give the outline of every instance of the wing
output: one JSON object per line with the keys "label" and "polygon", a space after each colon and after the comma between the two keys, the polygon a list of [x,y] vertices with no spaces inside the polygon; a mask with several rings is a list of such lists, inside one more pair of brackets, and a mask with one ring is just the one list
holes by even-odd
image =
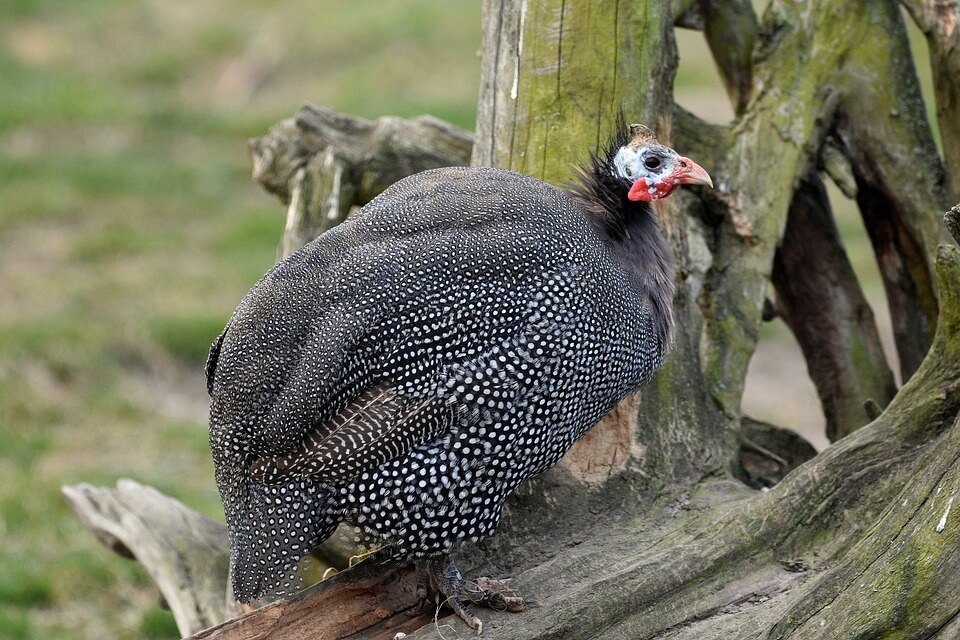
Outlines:
{"label": "wing", "polygon": [[[570,336],[572,325],[563,321],[549,323],[549,328],[542,323],[526,323],[501,333],[492,342],[482,329],[477,333],[465,332],[474,339],[458,344],[452,333],[441,331],[448,339],[433,344],[440,353],[458,351],[461,356],[435,369],[423,366],[435,355],[421,349],[413,357],[409,369],[391,369],[397,376],[390,385],[382,383],[371,386],[356,396],[333,418],[309,430],[292,452],[258,457],[248,468],[254,480],[267,484],[308,477],[331,483],[345,481],[403,455],[424,443],[438,442],[443,436],[479,424],[493,425],[504,420],[510,412],[515,416],[529,414],[531,401],[550,397],[543,380],[563,380],[558,370],[570,365],[575,342]],[[519,430],[509,429],[497,438],[502,447],[519,434]],[[459,324],[464,319],[452,314],[450,324]],[[388,362],[403,361],[392,353]],[[562,310],[557,306],[548,304],[540,308]],[[575,389],[569,403],[577,405]],[[562,386],[550,390],[556,393],[564,393]],[[427,393],[417,393],[422,388],[430,389]]]}
{"label": "wing", "polygon": [[[335,482],[392,459],[454,427],[458,420],[475,420],[476,401],[445,384],[462,379],[456,368],[486,376],[496,366],[481,355],[530,342],[525,336],[543,334],[545,297],[560,289],[555,274],[578,277],[574,272],[600,260],[590,243],[583,212],[558,190],[524,177],[494,170],[452,169],[420,174],[391,188],[349,219],[275,267],[249,292],[211,352],[207,379],[212,383],[211,446],[216,462],[245,469],[265,483],[305,475]],[[549,323],[592,316],[571,299],[566,309],[557,308]],[[518,382],[499,370],[500,396],[490,401],[503,404]],[[613,276],[601,272],[591,279],[606,283]],[[508,354],[507,363],[523,355]]]}
{"label": "wing", "polygon": [[385,385],[377,385],[362,392],[329,422],[308,433],[297,450],[287,455],[259,458],[249,467],[252,478],[264,483],[273,483],[296,477],[312,477],[331,483],[347,479],[401,455],[423,441],[431,439],[449,425],[455,412],[434,398],[413,404]]}

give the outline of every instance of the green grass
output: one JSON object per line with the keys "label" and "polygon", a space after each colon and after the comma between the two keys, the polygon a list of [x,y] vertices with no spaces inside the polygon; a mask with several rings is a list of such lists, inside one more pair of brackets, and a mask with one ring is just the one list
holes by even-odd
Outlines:
{"label": "green grass", "polygon": [[7,640],[27,640],[35,636],[35,631],[27,611],[21,608],[0,604],[0,638],[4,638]]}
{"label": "green grass", "polygon": [[179,359],[184,365],[196,368],[202,366],[206,359],[210,345],[224,327],[225,321],[221,315],[162,317],[154,320],[150,327],[152,335],[157,343],[168,352]]}
{"label": "green grass", "polygon": [[176,638],[180,635],[173,617],[171,613],[158,607],[154,607],[144,612],[141,618],[140,625],[140,632],[143,638],[153,639]]}
{"label": "green grass", "polygon": [[4,552],[0,554],[0,561],[5,569],[0,575],[0,604],[17,605],[24,607],[33,607],[48,606],[53,601],[53,589],[52,576],[38,574],[33,569],[32,562],[28,559],[21,556]]}

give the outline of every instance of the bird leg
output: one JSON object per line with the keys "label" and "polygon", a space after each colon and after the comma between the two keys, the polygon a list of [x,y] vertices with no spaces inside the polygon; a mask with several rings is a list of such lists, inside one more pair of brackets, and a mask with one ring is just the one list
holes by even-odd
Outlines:
{"label": "bird leg", "polygon": [[535,602],[527,600],[508,587],[509,580],[500,580],[482,577],[475,580],[465,580],[449,555],[442,555],[422,561],[418,564],[418,595],[421,600],[421,606],[426,604],[429,593],[433,592],[437,600],[445,599],[438,604],[446,604],[473,629],[482,635],[482,623],[468,607],[468,604],[484,606],[497,610],[513,612],[520,612]]}

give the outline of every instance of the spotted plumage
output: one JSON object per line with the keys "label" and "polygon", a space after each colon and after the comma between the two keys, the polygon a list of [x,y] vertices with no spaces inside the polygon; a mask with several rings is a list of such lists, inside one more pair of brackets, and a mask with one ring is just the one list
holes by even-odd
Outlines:
{"label": "spotted plumage", "polygon": [[[647,201],[627,197],[639,179],[658,180],[650,168],[638,179],[645,153],[683,163],[645,128],[628,133],[622,126],[606,152],[594,158],[578,185],[566,191],[512,172],[489,168],[448,168],[423,172],[396,183],[350,218],[271,269],[245,297],[212,348],[207,367],[211,404],[210,440],[231,539],[233,587],[239,601],[290,591],[297,561],[345,520],[405,558],[443,556],[465,541],[478,541],[494,533],[506,497],[524,480],[554,465],[580,436],[659,368],[670,342],[673,265]],[[676,182],[706,183],[699,173]]]}

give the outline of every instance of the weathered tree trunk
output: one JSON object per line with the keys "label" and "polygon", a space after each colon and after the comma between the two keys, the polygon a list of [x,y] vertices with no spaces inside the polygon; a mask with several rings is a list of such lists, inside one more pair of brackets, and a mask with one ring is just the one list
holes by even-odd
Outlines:
{"label": "weathered tree trunk", "polygon": [[163,604],[172,611],[179,629],[184,633],[213,625],[223,620],[229,612],[225,583],[229,562],[229,552],[226,527],[201,515],[154,489],[129,480],[120,480],[115,489],[98,488],[85,484],[63,487],[62,493],[67,503],[87,529],[103,544],[120,555],[136,559],[146,567],[159,589]]}
{"label": "weathered tree trunk", "polygon": [[960,197],[960,128],[957,124],[960,120],[960,27],[960,0],[901,0],[901,4],[908,10],[916,23],[926,36],[930,52],[936,102],[936,109],[944,150],[945,161],[951,176],[950,184],[955,197]]}
{"label": "weathered tree trunk", "polygon": [[812,175],[800,182],[790,207],[782,244],[775,256],[771,280],[777,292],[776,309],[795,335],[802,349],[823,407],[826,420],[826,435],[832,442],[848,434],[870,421],[864,403],[869,400],[884,408],[896,392],[893,375],[887,363],[872,312],[859,286],[835,225],[825,187],[818,176]]}
{"label": "weathered tree trunk", "polygon": [[[479,612],[490,637],[509,638],[952,638],[960,634],[960,509],[952,509],[960,484],[960,252],[948,245],[936,250],[940,215],[949,203],[948,176],[928,126],[898,4],[889,0],[774,0],[759,23],[748,1],[570,3],[564,0],[484,0],[483,65],[473,163],[506,167],[561,184],[611,130],[618,110],[657,129],[662,139],[707,167],[718,187],[658,205],[657,214],[678,258],[677,337],[671,357],[654,381],[593,429],[556,468],[526,483],[511,497],[496,537],[461,553],[460,566],[474,572],[516,576],[516,586],[543,605],[522,614]],[[464,161],[470,137],[432,121],[371,123],[308,109],[253,147],[257,177],[291,206],[283,251],[295,248],[401,175],[384,175],[374,162],[387,151],[405,171]],[[739,446],[780,466],[771,475],[739,457],[743,476],[768,485],[803,459],[794,441],[743,417],[739,404],[772,279],[782,313],[803,347],[837,443],[790,473],[769,492],[757,492],[732,479]],[[288,602],[273,604],[195,636],[226,639],[269,633],[273,637],[388,637],[429,620],[402,618],[414,599],[410,569],[368,562],[360,571],[346,571]],[[823,171],[857,201],[871,236],[891,309],[904,387],[895,395],[872,319],[830,219],[818,172]],[[708,125],[673,104],[674,22],[682,14],[684,24],[703,27],[739,118],[729,127]],[[905,2],[919,22],[932,10],[938,17],[925,32],[940,47],[942,113],[954,113],[955,65],[955,2]],[[373,132],[386,125],[443,152],[418,165],[414,146],[393,139],[382,147]],[[955,170],[958,121],[940,117],[948,165]],[[450,638],[450,633],[430,623],[413,637]],[[879,417],[858,410],[868,400],[885,409]],[[457,619],[440,622],[466,632]]]}

